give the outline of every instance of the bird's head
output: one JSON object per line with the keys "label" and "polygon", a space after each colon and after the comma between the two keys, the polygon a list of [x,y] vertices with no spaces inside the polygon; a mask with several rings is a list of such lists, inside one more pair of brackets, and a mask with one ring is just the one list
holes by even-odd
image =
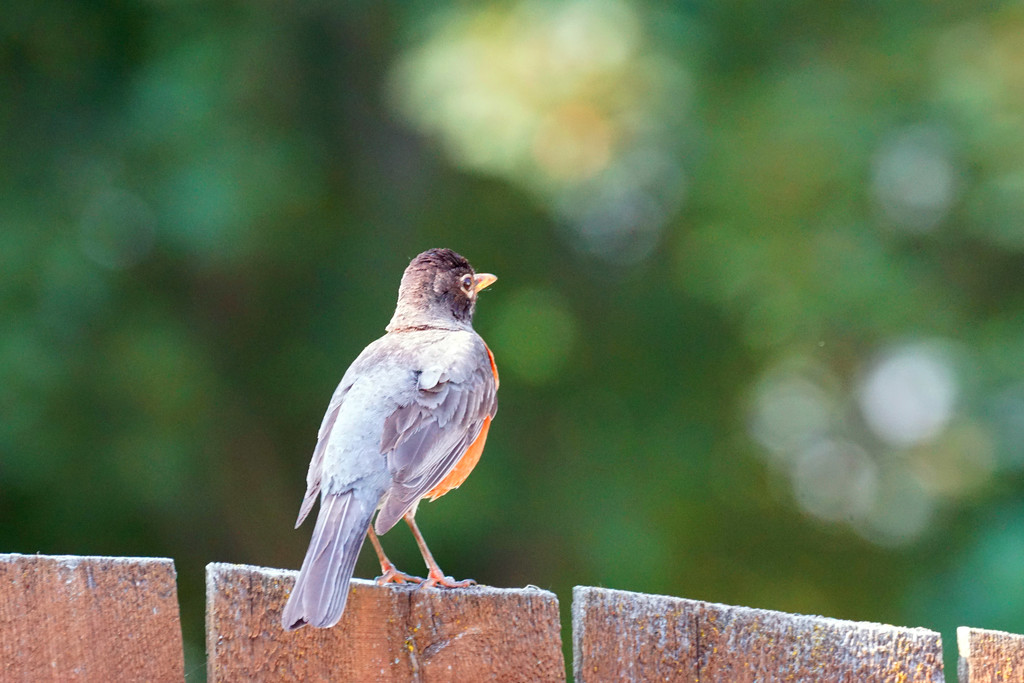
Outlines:
{"label": "bird's head", "polygon": [[387,329],[391,331],[412,328],[462,328],[470,326],[479,292],[497,280],[496,276],[488,273],[476,273],[466,259],[452,250],[442,248],[425,251],[415,257],[406,269],[402,278],[395,314]]}

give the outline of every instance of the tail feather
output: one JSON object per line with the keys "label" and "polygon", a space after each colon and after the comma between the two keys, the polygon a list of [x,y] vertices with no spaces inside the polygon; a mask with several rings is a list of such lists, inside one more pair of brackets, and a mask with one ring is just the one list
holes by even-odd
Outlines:
{"label": "tail feather", "polygon": [[351,490],[343,494],[324,494],[311,541],[294,587],[282,614],[282,626],[290,632],[307,624],[322,628],[334,626],[340,619],[347,601],[349,584],[375,505],[362,500]]}

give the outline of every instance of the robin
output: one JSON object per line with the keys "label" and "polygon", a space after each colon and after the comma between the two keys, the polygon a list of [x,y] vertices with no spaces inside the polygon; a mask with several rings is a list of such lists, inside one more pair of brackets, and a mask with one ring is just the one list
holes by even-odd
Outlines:
{"label": "robin", "polygon": [[[382,567],[379,584],[410,581],[426,586],[460,587],[474,584],[473,580],[455,581],[441,572],[414,520],[418,504],[424,497],[433,500],[461,485],[480,458],[497,405],[498,374],[492,353],[471,325],[478,293],[498,279],[492,274],[476,273],[466,259],[450,249],[432,249],[415,256],[402,276],[396,309],[384,336],[367,346],[346,371],[330,402],[322,423],[307,475],[307,488],[295,528],[301,525],[319,496],[320,506],[310,545],[282,616],[283,628],[291,631],[307,624],[323,628],[334,626],[342,616],[355,563],[365,538],[369,537]],[[377,536],[390,530],[402,518],[412,531],[428,569],[426,580],[400,573],[384,554]]]}

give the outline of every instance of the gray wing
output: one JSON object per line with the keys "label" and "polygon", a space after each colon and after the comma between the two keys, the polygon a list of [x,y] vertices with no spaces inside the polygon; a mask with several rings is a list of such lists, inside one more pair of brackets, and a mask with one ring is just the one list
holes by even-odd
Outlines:
{"label": "gray wing", "polygon": [[420,372],[417,390],[409,402],[400,406],[385,420],[381,446],[392,480],[375,523],[377,533],[385,533],[421,498],[438,484],[451,470],[480,433],[486,418],[495,416],[497,410],[496,383],[486,348],[480,340],[480,348],[443,370],[429,368]]}
{"label": "gray wing", "polygon": [[324,455],[326,451],[329,436],[337,418],[346,394],[351,386],[343,380],[333,395],[318,432],[317,444],[313,453],[307,475],[307,489],[298,516],[295,527],[299,527],[312,509],[319,495],[322,479]]}
{"label": "gray wing", "polygon": [[357,377],[368,364],[372,365],[376,349],[382,345],[384,337],[368,345],[346,371],[332,397],[318,432],[317,443],[313,453],[307,474],[307,488],[295,526],[300,526],[311,510],[319,496],[323,476],[324,460],[332,432],[345,400]]}

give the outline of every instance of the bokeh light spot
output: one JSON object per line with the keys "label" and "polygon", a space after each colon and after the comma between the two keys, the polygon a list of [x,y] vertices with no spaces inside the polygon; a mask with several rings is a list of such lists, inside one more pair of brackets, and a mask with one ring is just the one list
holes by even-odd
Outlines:
{"label": "bokeh light spot", "polygon": [[853,442],[838,440],[823,440],[801,451],[793,464],[793,485],[796,499],[801,508],[815,517],[831,522],[850,521],[861,518],[871,510],[875,502],[878,486],[878,467],[867,451]]}
{"label": "bokeh light spot", "polygon": [[933,344],[919,343],[905,346],[888,353],[878,360],[868,373],[860,391],[860,406],[866,422],[877,436],[893,446],[906,447],[931,440],[941,433],[953,415],[958,389],[958,385],[950,357]]}
{"label": "bokeh light spot", "polygon": [[525,381],[535,384],[542,384],[555,378],[567,365],[577,332],[575,319],[556,293],[550,290],[534,289],[524,289],[513,295],[503,308],[495,333],[495,346],[500,348],[500,367],[509,369]]}
{"label": "bokeh light spot", "polygon": [[534,140],[533,155],[539,165],[553,178],[570,179],[590,177],[607,166],[611,155],[612,133],[609,123],[594,107],[580,103],[569,103],[557,109],[541,122]]}
{"label": "bokeh light spot", "polygon": [[923,446],[909,454],[910,464],[919,480],[934,495],[949,498],[955,498],[973,493],[991,480],[996,468],[995,445],[991,434],[979,424],[972,421],[951,424],[942,438]]}
{"label": "bokeh light spot", "polygon": [[960,183],[958,170],[954,165],[945,135],[935,127],[921,125],[902,130],[884,143],[876,154],[872,184],[872,190],[875,201],[886,223],[908,232],[917,233],[933,229],[946,218],[957,197]]}
{"label": "bokeh light spot", "polygon": [[390,87],[393,105],[416,129],[439,140],[455,164],[502,178],[529,191],[564,224],[572,245],[587,254],[616,263],[632,264],[650,256],[669,217],[679,208],[685,195],[684,146],[694,125],[689,114],[693,89],[687,68],[657,40],[644,34],[640,7],[628,2],[605,0],[598,2],[526,2],[439,14],[421,44],[407,49],[391,70]]}
{"label": "bokeh light spot", "polygon": [[896,546],[914,542],[926,531],[934,513],[935,502],[919,481],[908,472],[896,460],[880,470],[875,504],[862,520],[855,520],[854,529],[868,540],[880,545]]}
{"label": "bokeh light spot", "polygon": [[832,416],[836,409],[835,402],[826,388],[813,377],[821,373],[801,359],[783,364],[765,376],[754,389],[749,425],[750,435],[778,458],[789,461],[797,452],[821,440],[829,432]]}

